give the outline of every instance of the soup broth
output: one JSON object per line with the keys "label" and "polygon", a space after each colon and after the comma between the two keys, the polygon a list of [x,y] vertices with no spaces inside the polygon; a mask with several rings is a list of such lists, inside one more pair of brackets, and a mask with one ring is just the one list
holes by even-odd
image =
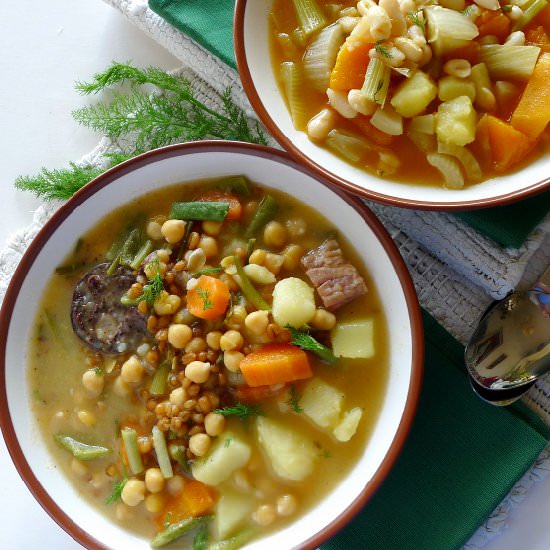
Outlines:
{"label": "soup broth", "polygon": [[[191,549],[198,532],[214,541],[231,540],[235,547],[295,520],[331,491],[346,476],[365,448],[383,399],[387,381],[388,348],[385,321],[379,295],[350,243],[320,214],[286,194],[247,182],[243,177],[168,187],[141,197],[103,219],[76,243],[74,252],[49,280],[38,313],[29,352],[29,382],[33,392],[35,417],[54,458],[81,493],[112,520],[145,537],[153,537],[153,546],[164,544],[190,518],[199,518],[186,534],[177,537],[179,547]],[[344,262],[333,264],[364,281],[369,291],[336,303],[311,281],[311,263],[341,256]],[[128,319],[118,319],[116,328],[111,327],[115,309],[100,303],[96,288],[113,284],[122,273],[130,273],[130,282],[115,287],[114,302],[143,317],[144,331],[137,320],[134,334],[122,333]],[[221,204],[227,210],[224,221],[176,219],[174,203],[199,205],[199,218]],[[133,243],[135,256],[125,259],[133,235],[140,240]],[[90,322],[88,308],[97,307]],[[105,334],[115,331],[114,344]],[[266,211],[266,196],[274,208]],[[288,297],[300,306],[288,306]]]}
{"label": "soup broth", "polygon": [[[336,4],[328,0],[307,0],[311,15],[305,17],[294,1],[274,0],[271,15],[271,39],[272,62],[296,129],[306,132],[309,138],[346,161],[379,176],[412,183],[459,188],[519,169],[548,151],[548,123],[550,110],[545,108],[535,113],[530,105],[549,102],[547,75],[550,68],[550,9],[537,0],[502,2],[488,9],[468,1],[436,2],[385,0],[374,2],[344,0]],[[457,38],[460,24],[469,30],[470,39]],[[525,11],[530,11],[530,18],[518,19]]]}

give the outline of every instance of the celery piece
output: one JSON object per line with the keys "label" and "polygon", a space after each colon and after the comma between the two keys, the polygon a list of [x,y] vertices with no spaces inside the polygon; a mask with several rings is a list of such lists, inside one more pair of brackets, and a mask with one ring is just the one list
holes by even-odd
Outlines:
{"label": "celery piece", "polygon": [[133,474],[140,474],[144,469],[141,455],[137,445],[137,432],[132,428],[125,427],[121,431],[121,435],[123,440],[130,469]]}
{"label": "celery piece", "polygon": [[325,142],[328,147],[338,153],[346,159],[352,162],[359,162],[369,150],[373,149],[373,145],[364,137],[334,129],[329,132]]}
{"label": "celery piece", "polygon": [[153,244],[151,240],[147,240],[141,247],[137,252],[129,266],[130,267],[135,270],[139,268],[147,256],[152,252],[153,248]]}
{"label": "celery piece", "polygon": [[445,180],[446,186],[452,189],[460,189],[464,187],[464,179],[457,160],[450,156],[437,153],[429,153],[427,156],[428,163],[430,164],[440,171]]}
{"label": "celery piece", "polygon": [[490,76],[494,79],[503,80],[528,80],[532,74],[540,52],[540,48],[536,46],[520,45],[507,45],[491,44],[489,45],[482,45],[480,49],[480,59],[486,66]]}
{"label": "celery piece", "polygon": [[516,21],[512,27],[511,32],[523,29],[526,25],[530,23],[535,16],[547,6],[549,0],[534,0],[532,4],[524,10],[522,16]]}
{"label": "celery piece", "polygon": [[452,144],[438,142],[438,153],[449,155],[455,157],[459,160],[463,167],[467,177],[470,182],[476,182],[481,181],[482,175],[481,167],[473,154],[469,149]]}
{"label": "celery piece", "polygon": [[362,94],[366,96],[370,100],[379,105],[383,106],[386,100],[388,90],[391,76],[391,69],[385,65],[383,61],[377,58],[375,58],[370,60],[366,71],[364,83],[361,90]]}
{"label": "celery piece", "polygon": [[246,230],[245,233],[246,238],[251,238],[255,236],[257,232],[271,220],[272,220],[278,210],[278,206],[274,198],[270,195],[265,195],[258,206],[255,213]]}
{"label": "celery piece", "polygon": [[239,284],[244,295],[248,301],[260,310],[270,310],[270,307],[261,295],[251,283],[242,266],[240,258],[237,255],[233,256],[234,262],[239,278]]}
{"label": "celery piece", "polygon": [[150,545],[154,548],[162,547],[174,541],[195,528],[211,520],[213,516],[203,516],[201,517],[194,517],[186,518],[180,521],[170,525],[165,530],[161,531],[151,540]]}
{"label": "celery piece", "polygon": [[327,20],[321,9],[315,0],[293,0],[293,3],[297,18],[303,31],[307,36],[317,31],[322,27],[327,24]]}
{"label": "celery piece", "polygon": [[61,446],[67,450],[78,460],[89,461],[106,456],[112,452],[109,448],[103,446],[91,445],[81,442],[67,435],[57,434],[54,437],[55,441]]}
{"label": "celery piece", "polygon": [[179,202],[173,203],[170,214],[170,218],[174,219],[189,220],[214,221],[224,221],[227,215],[229,208],[229,203],[225,202],[206,202],[197,201],[193,202]]}
{"label": "celery piece", "polygon": [[171,369],[171,361],[166,359],[157,370],[154,375],[151,382],[149,390],[150,394],[156,396],[164,395],[166,391],[166,386],[169,373]]}
{"label": "celery piece", "polygon": [[329,86],[331,72],[335,64],[338,52],[344,41],[344,35],[341,26],[337,24],[333,24],[323,29],[311,44],[307,48],[303,57],[303,64],[304,74],[312,87],[320,92],[324,92]]}
{"label": "celery piece", "polygon": [[304,81],[302,69],[297,63],[291,62],[283,62],[281,65],[281,74],[284,86],[285,95],[288,103],[288,106],[294,127],[299,130],[304,129],[309,119],[305,97],[303,93],[304,85]]}
{"label": "celery piece", "polygon": [[173,477],[173,471],[168,451],[164,434],[157,426],[153,426],[152,430],[153,442],[158,464],[164,478],[167,479]]}
{"label": "celery piece", "polygon": [[251,186],[249,181],[247,177],[243,175],[235,175],[224,178],[217,182],[215,187],[228,191],[235,193],[240,196],[249,197],[251,196]]}
{"label": "celery piece", "polygon": [[232,537],[218,542],[213,543],[209,545],[208,550],[237,550],[243,546],[247,542],[257,533],[256,528],[250,527],[238,533]]}

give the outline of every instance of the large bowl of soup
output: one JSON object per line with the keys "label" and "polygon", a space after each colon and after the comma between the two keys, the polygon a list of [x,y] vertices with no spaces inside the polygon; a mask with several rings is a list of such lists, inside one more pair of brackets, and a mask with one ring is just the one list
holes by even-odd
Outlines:
{"label": "large bowl of soup", "polygon": [[548,143],[550,54],[548,50],[550,31],[550,10],[543,1],[462,0],[426,2],[411,0],[346,0],[336,3],[326,0],[236,0],[234,37],[237,65],[246,92],[256,113],[283,147],[298,160],[338,186],[377,201],[405,207],[453,210],[505,204],[549,188]]}
{"label": "large bowl of soup", "polygon": [[343,527],[377,489],[395,461],[410,428],[420,388],[423,353],[421,319],[412,281],[393,241],[364,204],[312,176],[283,153],[263,147],[229,142],[206,142],[171,146],[141,155],[101,175],[60,208],[28,248],[5,295],[0,320],[1,393],[0,412],[4,436],[15,465],[32,493],[55,521],[86,548],[158,548],[176,541],[177,548],[314,548]]}

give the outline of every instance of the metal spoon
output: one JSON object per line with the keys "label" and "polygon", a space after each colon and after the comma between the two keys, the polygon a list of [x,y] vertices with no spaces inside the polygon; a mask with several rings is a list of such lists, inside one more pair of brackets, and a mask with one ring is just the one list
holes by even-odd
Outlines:
{"label": "metal spoon", "polygon": [[529,291],[514,291],[504,299],[492,305],[482,317],[465,350],[465,361],[472,388],[483,399],[492,404],[502,406],[510,404],[520,398],[534,383],[537,378],[550,370],[550,265],[538,283]]}

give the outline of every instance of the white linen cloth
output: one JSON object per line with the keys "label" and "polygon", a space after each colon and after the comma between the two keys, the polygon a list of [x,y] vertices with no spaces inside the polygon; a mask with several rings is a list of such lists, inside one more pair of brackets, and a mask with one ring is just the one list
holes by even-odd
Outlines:
{"label": "white linen cloth", "polygon": [[[393,238],[408,266],[422,306],[460,342],[466,343],[481,314],[494,299],[502,298],[515,287],[531,285],[544,269],[550,258],[550,216],[537,227],[519,249],[504,248],[449,214],[410,210],[381,205],[365,201],[381,220]],[[186,77],[204,102],[214,107],[221,107],[219,94],[229,87],[233,90],[233,99],[251,118],[255,116],[247,100],[236,72],[162,19],[148,8],[146,0],[104,0],[123,14],[133,23],[178,58],[183,65],[176,71]],[[468,549],[480,548],[504,528],[509,509],[520,501],[534,482],[550,472],[550,448],[546,448],[534,465],[516,485],[508,496],[466,545]],[[51,202],[43,205],[36,212],[32,224],[16,233],[0,255],[0,301],[2,300],[12,274],[30,242],[61,203]],[[525,398],[526,403],[550,423],[550,376],[537,382]],[[95,149],[80,161],[81,164],[101,166],[104,152],[125,148],[125,143],[114,143],[104,137]],[[271,146],[278,146],[273,139],[269,137]]]}

